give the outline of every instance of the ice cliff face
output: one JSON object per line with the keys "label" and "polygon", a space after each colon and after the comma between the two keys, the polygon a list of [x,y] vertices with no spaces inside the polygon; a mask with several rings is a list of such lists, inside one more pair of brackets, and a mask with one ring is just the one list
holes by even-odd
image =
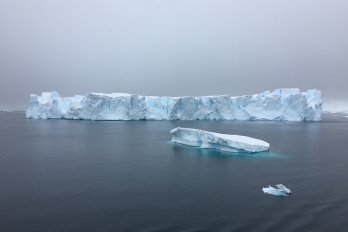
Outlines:
{"label": "ice cliff face", "polygon": [[309,90],[303,93],[296,89],[277,89],[272,92],[266,91],[260,94],[248,95],[235,97],[230,95],[193,97],[194,96],[176,97],[169,97],[145,96],[130,94],[115,93],[111,94],[95,93],[90,93],[84,96],[77,95],[73,97],[62,97],[56,92],[43,92],[40,96],[31,94],[29,104],[26,114],[27,118],[42,119],[54,118],[73,119],[102,120],[216,120],[258,120],[317,121],[321,119],[321,110],[322,106],[321,93],[319,90]]}

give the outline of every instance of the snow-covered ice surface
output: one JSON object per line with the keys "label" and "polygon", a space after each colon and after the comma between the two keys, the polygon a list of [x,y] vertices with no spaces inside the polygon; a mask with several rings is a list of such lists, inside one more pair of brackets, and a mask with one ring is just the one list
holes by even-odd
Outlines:
{"label": "snow-covered ice surface", "polygon": [[207,149],[208,148],[216,149],[224,151],[233,152],[258,152],[265,151],[269,150],[269,143],[265,142],[265,141],[245,136],[224,134],[189,128],[182,128],[178,127],[170,131],[173,136],[171,142],[178,143]]}
{"label": "snow-covered ice surface", "polygon": [[229,95],[193,97],[195,96],[173,97],[143,96],[134,94],[118,93],[107,94],[101,93],[90,93],[83,96],[79,95],[72,97],[62,97],[56,92],[44,92],[39,96],[32,93],[26,113],[27,118],[40,119],[56,118],[71,119],[104,120],[218,120],[256,120],[317,121],[321,119],[322,103],[320,91],[315,89],[302,92],[296,88],[292,89],[278,89],[271,92],[267,91],[259,94],[239,96],[237,97]]}
{"label": "snow-covered ice surface", "polygon": [[276,187],[278,188],[271,187],[273,186],[263,187],[262,190],[264,193],[279,196],[287,196],[293,193],[292,192],[292,191],[286,187],[282,184],[277,184]]}

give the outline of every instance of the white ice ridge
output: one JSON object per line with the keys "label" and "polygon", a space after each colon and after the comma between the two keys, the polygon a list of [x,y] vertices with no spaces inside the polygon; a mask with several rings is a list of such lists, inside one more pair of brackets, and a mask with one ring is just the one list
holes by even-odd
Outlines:
{"label": "white ice ridge", "polygon": [[223,134],[196,129],[188,128],[182,128],[178,127],[170,131],[173,136],[171,142],[177,143],[204,148],[211,148],[231,152],[258,152],[265,151],[269,150],[269,143],[265,142],[265,141],[245,136],[237,135]]}
{"label": "white ice ridge", "polygon": [[302,92],[296,88],[291,89],[278,89],[271,92],[267,91],[260,94],[246,95],[237,97],[229,95],[211,96],[202,96],[198,97],[190,96],[179,97],[157,96],[144,96],[132,94],[114,93],[110,94],[96,93],[90,93],[83,96],[78,95],[71,97],[62,97],[56,92],[43,92],[40,96],[31,94],[28,108],[25,115],[29,118],[38,119],[58,118],[69,119],[104,120],[256,120],[317,121],[321,119],[322,103],[320,91],[315,89]]}

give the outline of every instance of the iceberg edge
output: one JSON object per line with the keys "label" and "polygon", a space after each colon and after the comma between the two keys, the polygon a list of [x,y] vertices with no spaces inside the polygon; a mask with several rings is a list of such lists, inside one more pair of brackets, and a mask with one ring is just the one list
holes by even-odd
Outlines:
{"label": "iceberg edge", "polygon": [[222,134],[208,131],[190,128],[184,128],[178,127],[170,131],[173,136],[171,140],[172,142],[192,146],[199,147],[205,149],[215,149],[223,151],[232,152],[248,152],[252,153],[265,151],[269,150],[270,145],[265,141],[245,136],[239,135]]}

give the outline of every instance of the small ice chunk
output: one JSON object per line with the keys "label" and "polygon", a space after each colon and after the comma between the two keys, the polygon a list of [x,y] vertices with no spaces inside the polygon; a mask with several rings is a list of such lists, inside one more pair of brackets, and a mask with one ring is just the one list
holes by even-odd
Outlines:
{"label": "small ice chunk", "polygon": [[289,188],[286,187],[282,184],[277,184],[276,187],[278,188],[275,188],[269,185],[268,187],[263,187],[262,190],[264,193],[273,195],[278,196],[287,196],[293,193],[292,192]]}

